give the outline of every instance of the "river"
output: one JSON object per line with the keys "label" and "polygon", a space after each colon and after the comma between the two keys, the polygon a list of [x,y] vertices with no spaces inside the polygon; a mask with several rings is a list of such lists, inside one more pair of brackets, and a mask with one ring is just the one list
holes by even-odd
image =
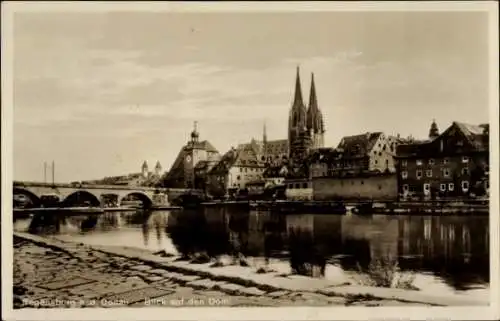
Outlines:
{"label": "river", "polygon": [[[245,210],[228,207],[213,207],[201,210],[110,212],[93,216],[87,215],[61,217],[49,224],[37,227],[31,233],[48,234],[56,238],[95,245],[127,246],[182,255],[205,253],[210,257],[225,260],[243,257],[249,266],[265,266],[282,273],[307,275],[311,277],[332,279],[347,278],[366,284],[366,275],[370,275],[372,280],[397,270],[403,272],[420,291],[439,293],[445,296],[450,293],[479,296],[489,296],[489,224],[488,217],[397,215],[315,215],[311,214],[287,215]],[[27,231],[31,222],[29,218],[14,221],[14,230]]]}

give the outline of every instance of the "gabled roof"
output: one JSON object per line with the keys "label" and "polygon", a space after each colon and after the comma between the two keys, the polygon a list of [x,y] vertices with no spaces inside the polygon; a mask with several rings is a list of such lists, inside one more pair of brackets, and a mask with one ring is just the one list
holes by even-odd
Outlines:
{"label": "gabled roof", "polygon": [[489,139],[489,124],[474,125],[458,122],[454,122],[453,124],[462,131],[464,135],[468,140],[474,147],[479,149],[483,149],[487,148],[487,142],[486,135]]}
{"label": "gabled roof", "polygon": [[372,132],[374,133],[366,132],[368,133],[357,135],[347,136],[343,137],[339,144],[337,148],[344,150],[344,156],[350,158],[354,158],[367,156],[374,146],[376,142],[382,134],[382,132]]}
{"label": "gabled roof", "polygon": [[406,144],[402,144],[397,147],[397,157],[409,157],[434,153],[439,150],[438,145],[441,139],[443,139],[449,134],[451,130],[456,129],[460,131],[474,149],[478,151],[483,151],[488,149],[488,144],[489,134],[488,132],[489,128],[488,124],[473,125],[457,122],[453,122],[452,125],[432,141],[427,140],[423,141],[416,141]]}
{"label": "gabled roof", "polygon": [[238,150],[237,150],[233,148],[223,155],[220,160],[210,171],[210,173],[215,174],[224,173],[228,172],[231,167],[235,164],[236,160],[238,157]]}
{"label": "gabled roof", "polygon": [[218,154],[218,151],[211,143],[206,140],[199,142],[189,142],[186,146],[186,148],[191,148],[202,149],[208,152],[217,152]]}
{"label": "gabled roof", "polygon": [[320,149],[315,149],[309,156],[309,162],[313,163],[318,162],[329,162],[333,161],[333,160],[343,156],[343,151],[335,148],[318,148]]}
{"label": "gabled roof", "polygon": [[[266,168],[263,174],[263,177],[269,178],[276,177],[285,177],[287,172],[288,172],[287,167],[284,165],[280,165],[282,166],[273,166]],[[281,173],[284,169],[285,173],[286,174],[281,174]]]}

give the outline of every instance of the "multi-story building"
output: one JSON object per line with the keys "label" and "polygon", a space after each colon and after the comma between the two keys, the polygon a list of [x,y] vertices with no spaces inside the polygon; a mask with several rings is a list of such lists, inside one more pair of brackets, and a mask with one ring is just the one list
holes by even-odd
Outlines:
{"label": "multi-story building", "polygon": [[216,165],[220,159],[220,155],[216,148],[207,141],[199,141],[199,135],[195,122],[195,126],[191,134],[191,140],[184,146],[183,146],[163,183],[163,186],[181,188],[195,188],[195,180],[196,182],[195,172],[201,167],[202,162],[206,172]]}
{"label": "multi-story building", "polygon": [[262,179],[265,168],[264,163],[259,160],[257,155],[253,149],[246,146],[237,149],[233,148],[223,156],[219,162],[208,172],[208,189],[211,194],[216,195],[224,195],[229,190],[240,190],[246,188],[247,183]]}
{"label": "multi-story building", "polygon": [[489,124],[483,124],[478,126],[455,122],[439,136],[436,125],[433,121],[429,135],[429,139],[424,141],[416,141],[410,144],[405,144],[398,146],[397,153],[398,190],[402,198],[438,199],[443,198],[460,198],[474,196],[487,196],[489,188],[488,174],[489,158]]}
{"label": "multi-story building", "polygon": [[396,170],[394,157],[396,152],[396,148],[401,140],[397,137],[386,135],[380,132],[343,137],[337,148],[321,148],[316,150],[309,155],[308,161],[312,177],[335,176],[354,176],[361,173],[394,173]]}
{"label": "multi-story building", "polygon": [[308,159],[310,176],[312,184],[313,198],[317,200],[348,199],[372,199],[380,200],[397,198],[397,182],[394,159],[396,148],[401,139],[379,132],[343,137],[337,148],[324,148],[318,149],[311,153]]}

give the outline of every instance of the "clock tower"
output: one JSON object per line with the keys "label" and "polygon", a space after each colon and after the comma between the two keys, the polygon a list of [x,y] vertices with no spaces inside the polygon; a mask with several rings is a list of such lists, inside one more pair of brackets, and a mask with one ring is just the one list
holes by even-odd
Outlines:
{"label": "clock tower", "polygon": [[191,139],[186,147],[184,155],[184,184],[186,188],[194,188],[194,169],[199,160],[200,149],[203,149],[199,142],[199,134],[197,130],[197,123],[195,120],[193,130],[191,133]]}

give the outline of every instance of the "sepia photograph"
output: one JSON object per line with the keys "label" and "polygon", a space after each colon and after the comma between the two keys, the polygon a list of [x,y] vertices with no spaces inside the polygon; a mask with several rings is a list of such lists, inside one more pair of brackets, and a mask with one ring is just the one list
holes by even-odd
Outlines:
{"label": "sepia photograph", "polygon": [[19,2],[2,2],[2,289],[5,320],[62,319],[327,319],[376,318],[375,311],[386,318],[411,319],[410,310],[421,318],[472,319],[498,319],[498,133],[498,8],[496,2],[309,2],[271,3],[241,2],[49,2]]}

